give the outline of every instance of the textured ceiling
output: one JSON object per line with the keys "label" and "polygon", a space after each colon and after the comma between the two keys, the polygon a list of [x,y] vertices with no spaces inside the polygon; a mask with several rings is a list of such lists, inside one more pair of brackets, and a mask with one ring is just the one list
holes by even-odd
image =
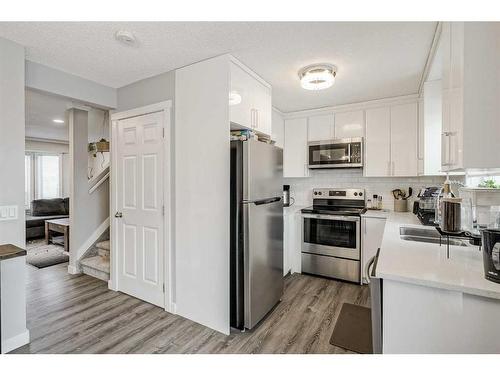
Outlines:
{"label": "textured ceiling", "polygon": [[25,100],[26,132],[26,137],[49,139],[67,141],[69,133],[69,128],[67,122],[61,124],[52,122],[55,119],[65,120],[65,111],[73,105],[70,100],[60,97],[49,95],[31,90],[26,90]]}
{"label": "textured ceiling", "polygon": [[[426,61],[436,24],[432,22],[387,22],[367,23],[323,22],[198,22],[194,23],[172,22],[118,22],[66,22],[62,23],[50,22],[16,22],[12,23],[0,22],[0,35],[26,46],[27,59],[59,69],[115,88],[223,53],[231,53],[253,69],[273,86],[273,105],[285,112],[415,93]],[[317,62],[326,62],[334,64],[338,67],[337,81],[332,88],[318,92],[309,92],[301,88],[296,73],[301,67]],[[123,46],[114,40],[114,33],[121,28],[134,32],[139,42],[137,47]]]}

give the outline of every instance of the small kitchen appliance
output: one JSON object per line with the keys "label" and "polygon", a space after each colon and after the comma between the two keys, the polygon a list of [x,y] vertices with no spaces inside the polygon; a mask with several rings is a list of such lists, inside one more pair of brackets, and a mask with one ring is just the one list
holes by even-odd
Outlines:
{"label": "small kitchen appliance", "polygon": [[[416,209],[416,215],[419,220],[423,225],[432,226],[436,226],[435,219],[435,215],[437,200],[439,194],[440,188],[433,186],[421,189],[418,195],[418,206]],[[415,213],[415,207],[414,210]]]}
{"label": "small kitchen appliance", "polygon": [[482,242],[483,262],[484,266],[485,278],[496,283],[500,283],[500,229],[485,229],[481,231],[482,233]]}
{"label": "small kitchen appliance", "polygon": [[319,168],[361,168],[363,165],[363,138],[359,137],[360,138],[350,138],[336,139],[324,141],[314,141],[308,143],[308,160],[310,169]]}
{"label": "small kitchen appliance", "polygon": [[440,203],[441,207],[441,214],[440,221],[439,225],[441,230],[446,233],[457,233],[461,232],[461,203],[462,199],[456,198],[446,197],[448,198],[442,198]]}
{"label": "small kitchen appliance", "polygon": [[360,283],[361,279],[360,261],[361,257],[361,214],[365,212],[365,191],[361,189],[313,189],[313,206],[302,210],[302,247],[301,252],[302,272]]}
{"label": "small kitchen appliance", "polygon": [[288,207],[292,205],[293,203],[293,198],[291,198],[290,193],[290,185],[283,185],[283,205],[284,207]]}

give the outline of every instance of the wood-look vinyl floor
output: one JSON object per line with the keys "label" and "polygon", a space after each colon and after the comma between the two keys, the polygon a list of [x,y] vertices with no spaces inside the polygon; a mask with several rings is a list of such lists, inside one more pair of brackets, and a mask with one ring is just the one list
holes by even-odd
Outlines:
{"label": "wood-look vinyl floor", "polygon": [[27,295],[27,323],[31,337],[31,343],[18,349],[13,353],[348,353],[328,343],[343,302],[369,306],[369,291],[367,287],[304,275],[295,274],[286,278],[284,295],[281,303],[254,330],[243,332],[235,331],[227,336],[181,317],[167,313],[162,309],[122,293],[108,290],[106,282],[84,275],[68,275],[66,263],[38,270],[28,265]]}

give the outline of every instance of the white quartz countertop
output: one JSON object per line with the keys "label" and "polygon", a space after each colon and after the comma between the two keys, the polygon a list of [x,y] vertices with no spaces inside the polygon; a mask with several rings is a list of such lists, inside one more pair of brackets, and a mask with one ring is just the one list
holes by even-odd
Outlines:
{"label": "white quartz countertop", "polygon": [[366,210],[366,212],[360,215],[363,217],[368,218],[379,218],[384,219],[388,218],[391,213],[389,210],[382,209],[384,210]]}
{"label": "white quartz countertop", "polygon": [[421,225],[416,216],[411,213],[401,213],[389,212],[376,269],[376,276],[380,278],[410,283],[424,286],[433,287],[486,297],[500,299],[500,284],[489,281],[484,278],[482,254],[475,246],[466,247],[450,246],[450,259],[446,258],[446,245],[435,244],[404,240],[400,238],[400,227],[405,226],[429,228]]}

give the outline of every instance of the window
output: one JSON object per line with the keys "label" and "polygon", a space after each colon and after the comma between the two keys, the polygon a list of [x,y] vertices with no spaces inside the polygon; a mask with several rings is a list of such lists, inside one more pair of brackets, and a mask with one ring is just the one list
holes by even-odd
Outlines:
{"label": "window", "polygon": [[61,173],[61,156],[56,154],[34,153],[26,153],[25,158],[25,207],[29,209],[30,203],[33,199],[47,199],[60,197],[62,196]]}
{"label": "window", "polygon": [[483,187],[496,188],[500,188],[500,175],[496,174],[493,175],[471,176],[470,175],[466,176],[466,186],[475,187]]}
{"label": "window", "polygon": [[33,198],[33,194],[34,192],[32,186],[33,181],[32,180],[32,174],[31,159],[32,159],[31,155],[26,154],[25,157],[25,207],[28,208],[30,207],[30,203]]}

